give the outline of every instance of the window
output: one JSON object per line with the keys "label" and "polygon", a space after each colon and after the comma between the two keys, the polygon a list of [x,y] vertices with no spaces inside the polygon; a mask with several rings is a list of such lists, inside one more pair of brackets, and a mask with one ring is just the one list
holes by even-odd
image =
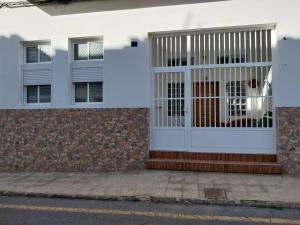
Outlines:
{"label": "window", "polygon": [[27,103],[30,104],[46,103],[50,103],[51,101],[51,86],[49,85],[35,85],[33,86],[28,86],[26,87],[27,93]]}
{"label": "window", "polygon": [[74,60],[96,60],[103,59],[104,52],[103,47],[103,42],[101,41],[93,41],[89,42],[88,41],[84,42],[79,42],[74,44]]}
{"label": "window", "polygon": [[103,102],[103,82],[77,82],[79,83],[75,83],[75,102],[78,103],[88,103],[99,102]]}
{"label": "window", "polygon": [[26,63],[35,63],[46,62],[50,62],[51,60],[51,46],[46,44],[44,45],[33,45],[25,47],[26,55]]}
{"label": "window", "polygon": [[246,58],[244,54],[241,56],[236,57],[232,56],[222,56],[217,58],[217,64],[226,64],[241,63],[245,63],[247,58],[247,56]]}
{"label": "window", "polygon": [[171,100],[168,100],[168,116],[183,116],[184,114],[184,83],[169,83],[168,86],[168,98]]}
{"label": "window", "polygon": [[228,82],[226,85],[226,90],[228,97],[229,95],[228,102],[228,107],[229,115],[232,116],[239,116],[246,115],[246,82],[244,81],[231,81],[233,82]]}

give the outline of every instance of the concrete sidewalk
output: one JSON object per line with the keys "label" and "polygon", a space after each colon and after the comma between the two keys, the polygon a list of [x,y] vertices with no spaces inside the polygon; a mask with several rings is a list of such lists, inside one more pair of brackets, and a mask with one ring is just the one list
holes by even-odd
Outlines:
{"label": "concrete sidewalk", "polygon": [[[291,207],[300,207],[300,177],[296,177],[276,175],[229,174],[167,171],[154,171],[140,170],[142,171],[118,172],[105,172],[96,174],[88,173],[0,173],[0,194],[5,195],[18,195],[39,196],[80,198],[103,199],[118,199],[172,202],[185,202],[215,204],[224,204],[264,206]],[[227,199],[208,199],[205,193],[206,188],[225,189]]]}

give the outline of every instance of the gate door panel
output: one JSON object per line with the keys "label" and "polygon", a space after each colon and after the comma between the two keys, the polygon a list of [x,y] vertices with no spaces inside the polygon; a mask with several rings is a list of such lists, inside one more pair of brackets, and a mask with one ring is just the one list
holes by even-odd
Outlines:
{"label": "gate door panel", "polygon": [[274,29],[268,25],[259,27],[229,28],[179,32],[173,34],[169,32],[163,33],[151,34],[152,60],[152,86],[153,98],[151,110],[152,114],[151,137],[151,150],[159,150],[226,153],[269,154],[275,154],[274,135],[274,113],[272,85],[273,81],[272,68],[272,52]]}
{"label": "gate door panel", "polygon": [[154,126],[152,132],[152,144],[153,148],[157,148],[161,150],[166,150],[170,149],[175,150],[187,150],[186,124],[185,101],[185,72],[162,72],[160,73],[154,73],[154,77],[153,81],[154,87],[154,105],[152,113],[152,117],[154,120]]}

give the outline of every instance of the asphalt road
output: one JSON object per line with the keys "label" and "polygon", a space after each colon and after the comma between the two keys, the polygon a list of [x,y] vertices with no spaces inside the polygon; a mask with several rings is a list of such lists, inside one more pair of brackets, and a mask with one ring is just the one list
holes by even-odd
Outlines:
{"label": "asphalt road", "polygon": [[115,224],[130,225],[160,225],[164,224],[179,225],[205,224],[209,225],[214,224],[222,225],[229,224],[233,225],[242,224],[300,224],[300,209],[273,209],[245,207],[221,206],[210,206],[200,205],[178,204],[153,203],[133,202],[103,201],[90,200],[47,198],[11,197],[0,196],[0,225],[96,225],[111,225]]}

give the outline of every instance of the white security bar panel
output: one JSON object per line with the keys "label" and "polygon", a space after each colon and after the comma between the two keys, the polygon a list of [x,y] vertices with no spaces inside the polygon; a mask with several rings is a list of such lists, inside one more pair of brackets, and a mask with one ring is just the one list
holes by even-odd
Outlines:
{"label": "white security bar panel", "polygon": [[[181,33],[152,35],[152,62],[154,79],[153,83],[154,97],[154,114],[155,127],[184,127],[186,121],[189,127],[200,128],[204,127],[223,128],[269,128],[273,127],[272,84],[272,50],[271,39],[272,29],[262,29],[246,28],[240,29],[213,31],[192,31],[188,34]],[[185,120],[186,110],[190,111],[188,120]],[[190,71],[185,74],[178,71]]]}
{"label": "white security bar panel", "polygon": [[170,72],[168,73],[156,73],[154,77],[155,88],[154,92],[155,112],[155,127],[185,127],[185,111],[184,113],[185,105],[185,100],[184,74],[183,72]]}
{"label": "white security bar panel", "polygon": [[272,91],[271,87],[272,81],[272,74],[270,66],[262,66],[258,67],[238,67],[220,68],[198,69],[193,69],[191,74],[192,90],[192,127],[234,127],[265,128],[272,127]]}

